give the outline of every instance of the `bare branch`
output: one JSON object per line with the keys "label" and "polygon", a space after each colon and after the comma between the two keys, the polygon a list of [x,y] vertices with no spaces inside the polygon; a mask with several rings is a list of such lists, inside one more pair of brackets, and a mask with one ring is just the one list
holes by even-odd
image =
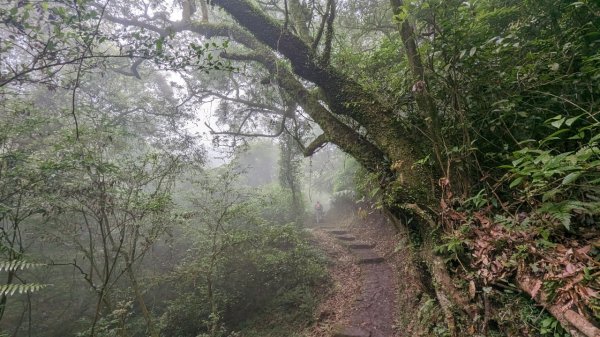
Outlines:
{"label": "bare branch", "polygon": [[263,110],[262,112],[267,113],[281,115],[285,115],[287,111],[269,105],[251,101],[249,100],[238,98],[234,98],[217,92],[211,91],[203,91],[206,93],[221,99],[237,103],[239,103],[255,108]]}
{"label": "bare branch", "polygon": [[260,133],[245,133],[241,132],[242,124],[238,130],[239,131],[217,131],[212,128],[208,123],[204,123],[207,128],[209,128],[211,134],[216,135],[226,135],[244,137],[258,137],[275,138],[280,136],[283,132],[285,128],[285,124],[286,118],[284,117],[281,122],[279,128],[276,133],[272,134]]}
{"label": "bare branch", "polygon": [[[80,79],[82,71],[83,63],[83,57],[79,62],[77,70],[75,82],[74,86],[72,90],[72,100],[71,113],[73,117],[75,123],[76,139],[79,140],[79,131],[78,122],[76,114],[76,93],[80,83]],[[107,0],[101,8],[100,16],[96,24],[92,38],[89,39],[86,45],[82,55],[84,58],[88,52],[92,55],[92,43],[95,39],[99,31],[99,28],[103,18],[106,8],[110,1],[111,0]],[[77,12],[79,19],[80,30],[81,28],[81,21],[80,12],[76,2],[75,3]]]}
{"label": "bare branch", "polygon": [[330,11],[331,5],[333,1],[334,0],[328,0],[325,13],[323,13],[320,25],[314,40],[312,44],[311,48],[315,54],[316,54],[318,46],[322,37],[325,27]]}

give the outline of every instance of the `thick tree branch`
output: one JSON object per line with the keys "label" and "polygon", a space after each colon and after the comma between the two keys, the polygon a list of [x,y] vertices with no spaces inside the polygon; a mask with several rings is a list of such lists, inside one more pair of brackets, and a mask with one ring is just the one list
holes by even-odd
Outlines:
{"label": "thick tree branch", "polygon": [[305,157],[311,156],[321,148],[326,145],[329,141],[328,137],[324,134],[322,134],[317,137],[307,146],[303,149],[303,153]]}
{"label": "thick tree branch", "polygon": [[306,10],[305,6],[301,4],[298,0],[287,0],[290,14],[290,18],[292,19],[293,25],[296,31],[302,40],[306,43],[311,43],[312,39],[309,33],[308,24],[310,17],[306,14]]}
{"label": "thick tree branch", "polygon": [[[244,55],[226,54],[229,59],[250,60],[258,62],[268,69],[280,87],[296,100],[301,107],[319,124],[332,142],[354,157],[366,168],[371,171],[388,172],[390,167],[382,167],[386,162],[402,160],[403,164],[402,170],[408,184],[418,186],[428,183],[417,166],[411,165],[415,157],[410,144],[403,138],[392,111],[384,107],[358,84],[329,67],[320,67],[309,46],[288,31],[282,31],[283,27],[246,1],[214,0],[213,3],[223,7],[247,28],[252,34],[237,26],[196,22],[186,23],[176,22],[166,29],[158,28],[146,23],[127,19],[110,17],[109,20],[126,25],[139,26],[157,32],[169,31],[173,33],[186,30],[200,34],[208,38],[215,37],[228,37],[255,52]],[[289,59],[296,74],[320,86],[329,107],[324,107],[316,96],[312,95],[284,64],[279,64],[279,58],[262,44],[264,43],[272,49],[279,51]],[[367,130],[375,144],[370,141],[336,118],[332,113],[346,115],[354,119]]]}
{"label": "thick tree branch", "polygon": [[[291,63],[294,73],[316,84],[323,90],[329,109],[336,114],[346,115],[357,121],[369,133],[379,149],[384,152],[393,161],[401,161],[403,165],[394,165],[398,170],[402,170],[407,182],[412,185],[420,186],[427,183],[418,166],[412,165],[415,161],[416,156],[413,152],[413,146],[402,134],[402,130],[394,115],[393,109],[384,106],[370,93],[353,80],[330,67],[323,67],[319,65],[318,58],[308,45],[250,3],[248,0],[213,0],[213,3],[223,8],[232,16],[257,39],[271,48],[283,54]],[[331,135],[331,139],[336,139]]]}
{"label": "thick tree branch", "polygon": [[250,60],[261,63],[276,79],[279,86],[303,108],[323,130],[325,134],[331,142],[337,145],[344,151],[356,158],[364,167],[373,172],[386,171],[386,168],[381,166],[385,161],[385,156],[379,149],[351,128],[334,117],[319,101],[316,95],[310,93],[294,75],[285,67],[278,67],[276,56],[263,49],[250,54],[225,54],[223,57],[236,60]]}
{"label": "thick tree branch", "polygon": [[[412,26],[406,18],[400,24],[400,34],[403,42],[409,65],[414,80],[414,84],[412,90],[420,112],[429,132],[429,136],[432,141],[433,152],[438,162],[439,167],[444,171],[444,160],[441,149],[442,143],[442,138],[439,123],[438,110],[433,97],[429,92],[427,87],[428,83],[421,58],[418,48],[416,35]],[[401,13],[403,4],[403,0],[390,0],[391,6],[394,14],[397,15]],[[444,175],[449,178],[450,173],[445,170]]]}
{"label": "thick tree branch", "polygon": [[517,279],[517,283],[520,288],[532,297],[533,300],[548,310],[549,313],[553,315],[570,334],[575,337],[596,337],[600,336],[600,329],[592,324],[584,317],[569,308],[563,308],[559,305],[554,305],[549,302],[547,297],[543,291],[538,291],[533,289],[540,288],[535,286],[538,281],[541,285],[541,280],[536,280],[525,275],[518,275]]}

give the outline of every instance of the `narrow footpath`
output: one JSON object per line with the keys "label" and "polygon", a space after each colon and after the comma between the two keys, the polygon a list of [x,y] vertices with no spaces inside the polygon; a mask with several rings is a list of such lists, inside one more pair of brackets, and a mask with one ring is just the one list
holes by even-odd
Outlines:
{"label": "narrow footpath", "polygon": [[319,318],[322,323],[322,330],[316,332],[313,336],[345,337],[394,337],[396,298],[397,294],[396,283],[392,267],[385,258],[376,252],[374,243],[364,240],[357,234],[347,229],[335,227],[323,227],[313,229],[313,233],[318,243],[335,262],[333,267],[334,295],[323,306],[330,309],[322,309]]}

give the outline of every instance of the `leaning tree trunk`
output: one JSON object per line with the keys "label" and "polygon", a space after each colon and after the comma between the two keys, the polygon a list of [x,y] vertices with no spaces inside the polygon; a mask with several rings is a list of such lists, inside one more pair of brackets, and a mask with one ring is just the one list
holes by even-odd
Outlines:
{"label": "leaning tree trunk", "polygon": [[368,136],[368,140],[384,154],[386,158],[379,167],[392,167],[397,173],[400,188],[406,191],[403,195],[409,199],[424,201],[430,197],[422,191],[427,189],[429,178],[419,165],[414,165],[418,156],[413,143],[409,140],[403,127],[391,107],[383,105],[373,94],[366,90],[359,84],[330,65],[320,62],[320,58],[311,47],[298,37],[246,0],[213,0],[214,4],[221,7],[226,11],[258,40],[270,48],[282,54],[288,59],[295,74],[319,86],[328,108],[333,114],[353,119],[360,124]]}
{"label": "leaning tree trunk", "polygon": [[[167,29],[153,28],[148,25],[142,25],[163,35],[183,31],[196,32],[207,37],[222,36],[229,38],[248,48],[251,52],[235,54],[226,53],[221,56],[233,60],[254,61],[263,65],[277,81],[278,86],[297,102],[321,127],[324,132],[305,148],[305,154],[309,155],[326,142],[334,143],[357,159],[365,168],[382,176],[381,183],[389,198],[391,206],[415,204],[421,209],[435,209],[439,207],[432,184],[435,175],[415,163],[422,155],[416,150],[421,147],[411,139],[392,107],[386,106],[377,97],[327,62],[323,62],[323,55],[317,55],[317,51],[303,39],[295,35],[285,26],[277,22],[247,0],[212,0],[213,4],[222,8],[232,16],[245,30],[236,26],[195,21],[175,23]],[[428,244],[422,246],[421,258],[425,260],[431,275],[440,290],[438,298],[454,299],[448,276],[439,258],[433,252],[434,242],[422,240]],[[423,221],[423,239],[432,239],[429,234],[436,228]],[[320,90],[308,90],[298,77],[317,85]],[[121,19],[108,16],[112,21],[133,25],[140,24],[133,20]],[[361,126],[360,132],[350,127],[344,120],[353,120]],[[288,66],[275,52],[284,56],[289,62]],[[408,207],[404,210],[412,212]]]}
{"label": "leaning tree trunk", "polygon": [[[416,204],[406,204],[403,208],[413,213],[420,221],[420,235],[422,242],[419,255],[426,263],[433,279],[436,296],[439,304],[443,311],[449,331],[452,336],[457,336],[458,331],[453,312],[460,312],[456,308],[460,308],[474,318],[475,313],[469,304],[453,285],[452,281],[442,257],[435,254],[434,250],[437,243],[437,236],[433,234],[440,226],[438,222]],[[399,24],[399,31],[404,47],[404,53],[407,59],[414,83],[411,89],[416,101],[420,116],[426,125],[432,150],[438,165],[438,169],[446,179],[450,178],[449,169],[445,169],[445,158],[441,150],[443,146],[437,106],[433,97],[428,89],[428,78],[419,53],[417,39],[414,29],[406,17]],[[402,13],[403,0],[390,0],[391,7],[395,15]]]}
{"label": "leaning tree trunk", "polygon": [[[393,205],[403,205],[405,210],[420,216],[422,229],[420,233],[424,243],[421,247],[420,258],[424,260],[434,281],[435,289],[439,301],[444,310],[450,331],[457,335],[452,312],[455,308],[465,308],[465,304],[454,288],[441,258],[433,253],[435,242],[432,233],[437,227],[425,214],[420,214],[417,209],[435,209],[439,207],[436,203],[435,193],[430,187],[434,177],[420,166],[415,164],[418,146],[411,141],[394,115],[393,110],[380,102],[377,98],[354,81],[331,66],[320,62],[317,54],[300,38],[296,36],[247,1],[243,0],[214,0],[213,3],[223,8],[231,15],[259,41],[282,54],[290,61],[294,73],[299,76],[318,85],[329,110],[336,115],[349,117],[357,122],[365,129],[368,136],[367,142],[377,149],[377,153],[382,153],[384,160],[375,165],[369,163],[370,168],[385,172],[393,171],[394,176],[391,182],[384,182],[384,187],[392,197]],[[438,135],[437,114],[432,98],[422,89],[418,100],[421,111],[431,116],[430,133],[436,147]],[[279,80],[281,86],[295,86],[290,77]],[[301,96],[298,103],[305,108],[311,96]],[[421,76],[416,61],[413,69],[416,78]],[[335,143],[336,137],[326,131],[325,136]],[[352,144],[344,144],[337,139],[337,144],[342,143],[342,149],[351,148]],[[414,52],[416,47],[407,40],[406,46],[412,46]],[[418,54],[412,53],[414,61],[418,60]],[[320,109],[307,110],[310,115]],[[437,150],[438,163],[442,157]],[[283,67],[275,66],[278,73]],[[324,131],[329,124],[325,123]],[[326,113],[329,117],[334,114]]]}

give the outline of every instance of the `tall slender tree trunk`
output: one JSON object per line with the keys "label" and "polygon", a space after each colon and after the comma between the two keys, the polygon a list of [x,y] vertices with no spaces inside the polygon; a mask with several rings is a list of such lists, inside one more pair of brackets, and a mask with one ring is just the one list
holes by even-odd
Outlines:
{"label": "tall slender tree trunk", "polygon": [[[425,71],[418,47],[417,39],[414,28],[406,17],[399,25],[399,30],[404,47],[404,52],[406,55],[413,80],[413,85],[411,89],[414,96],[423,121],[427,128],[432,147],[433,152],[439,167],[446,177],[450,174],[446,169],[446,161],[443,154],[443,143],[440,126],[438,110],[433,97],[428,90],[428,77]],[[389,0],[394,14],[398,15],[402,12],[403,0]]]}
{"label": "tall slender tree trunk", "polygon": [[128,256],[125,256],[126,267],[127,269],[127,274],[130,280],[137,301],[147,325],[148,331],[151,337],[159,337],[159,332],[154,323],[154,320],[145,302],[143,294],[141,290],[135,274],[133,270],[133,267]]}

